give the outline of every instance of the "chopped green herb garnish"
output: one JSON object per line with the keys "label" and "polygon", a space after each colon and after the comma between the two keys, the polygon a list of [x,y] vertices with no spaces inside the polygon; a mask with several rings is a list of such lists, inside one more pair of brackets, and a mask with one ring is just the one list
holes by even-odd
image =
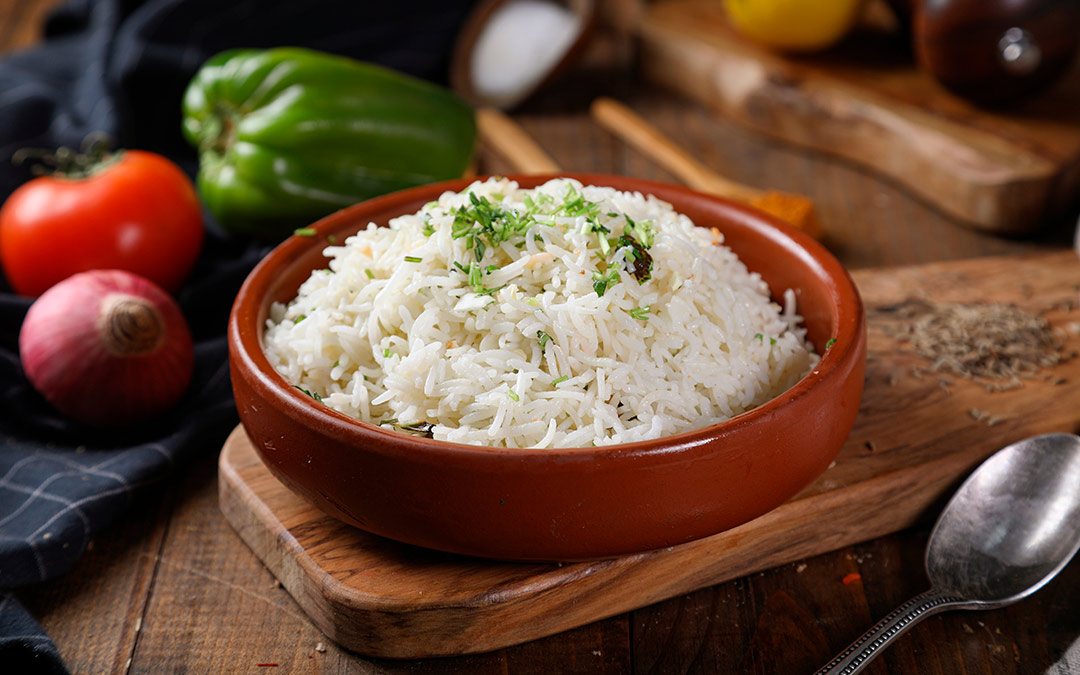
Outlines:
{"label": "chopped green herb garnish", "polygon": [[308,228],[299,228],[294,230],[294,235],[299,236],[305,236],[307,237],[314,236],[316,232],[314,228],[306,227]]}
{"label": "chopped green herb garnish", "polygon": [[321,403],[323,399],[317,392],[313,392],[303,388],[297,385],[293,385],[298,389],[305,394],[317,401]]}
{"label": "chopped green herb garnish", "polygon": [[389,349],[391,348],[385,348],[383,353],[384,357],[385,358],[389,358],[394,355],[396,355]]}
{"label": "chopped green herb garnish", "polygon": [[611,248],[611,244],[606,235],[610,233],[610,229],[603,225],[597,221],[591,221],[590,230],[597,235],[597,240],[600,247],[600,253],[602,257],[606,257],[609,253]]}
{"label": "chopped green herb garnish", "polygon": [[753,337],[754,339],[758,339],[760,343],[761,342],[763,341],[763,337],[764,337],[762,333],[755,333]]}
{"label": "chopped green herb garnish", "polygon": [[484,270],[486,274],[489,274],[496,270],[500,269],[500,266],[496,265],[488,265]]}
{"label": "chopped green herb garnish", "polygon": [[337,239],[335,235],[332,234],[327,236],[327,241],[331,244],[335,244],[337,243]]}
{"label": "chopped green herb garnish", "polygon": [[466,248],[472,251],[475,261],[482,261],[488,246],[495,247],[517,235],[523,234],[529,225],[530,220],[511,210],[505,210],[485,198],[469,192],[470,206],[456,209],[452,212],[455,218],[451,234],[455,239],[466,238]]}
{"label": "chopped green herb garnish", "polygon": [[825,348],[827,350],[836,343],[837,339],[837,338],[834,337],[827,341]]}
{"label": "chopped green herb garnish", "polygon": [[481,288],[480,290],[474,291],[476,295],[491,295],[500,290],[506,287],[504,285],[492,288]]}
{"label": "chopped green herb garnish", "polygon": [[552,386],[555,386],[569,379],[569,376],[564,375],[556,379],[552,382]]}
{"label": "chopped green herb garnish", "polygon": [[642,307],[632,308],[629,312],[634,319],[643,320],[647,321],[649,316],[645,316],[650,312],[650,306],[647,305]]}
{"label": "chopped green herb garnish", "polygon": [[388,418],[378,423],[379,426],[388,425],[393,425],[398,422],[398,418]]}
{"label": "chopped green herb garnish", "polygon": [[545,349],[546,343],[552,340],[551,336],[542,330],[537,330],[537,336],[538,340],[541,351]]}
{"label": "chopped green herb garnish", "polygon": [[423,224],[422,232],[425,236],[429,237],[435,233],[435,229],[430,223],[429,221],[425,221],[424,226]]}
{"label": "chopped green herb garnish", "polygon": [[510,389],[509,391],[508,389],[508,394],[511,399],[517,403],[520,399],[519,395],[512,389]]}
{"label": "chopped green herb garnish", "polygon": [[598,271],[593,271],[593,287],[598,296],[602,297],[608,288],[619,281],[619,273],[617,269],[610,269],[605,273]]}
{"label": "chopped green herb garnish", "polygon": [[474,292],[479,292],[483,290],[482,278],[482,274],[480,266],[476,261],[470,264],[468,274],[469,280],[469,284],[472,288]]}
{"label": "chopped green herb garnish", "polygon": [[775,338],[770,337],[770,345],[775,345],[777,341]]}
{"label": "chopped green herb garnish", "polygon": [[413,263],[417,263],[422,262],[422,258],[421,257],[411,256],[404,256],[404,260],[407,262]]}
{"label": "chopped green herb garnish", "polygon": [[374,279],[375,277],[374,273],[369,269],[365,269],[364,271],[366,275],[370,279]]}
{"label": "chopped green herb garnish", "polygon": [[579,193],[572,185],[569,186],[562,205],[554,214],[575,217],[584,216],[588,218],[595,218],[599,213],[599,204],[587,201],[581,193]]}
{"label": "chopped green herb garnish", "polygon": [[628,230],[639,243],[646,248],[651,248],[654,242],[655,229],[651,220],[642,221],[638,222],[633,220],[628,216],[624,216],[629,226]]}
{"label": "chopped green herb garnish", "polygon": [[294,325],[299,323],[303,321],[306,317],[306,315],[301,314],[295,319],[294,320]]}

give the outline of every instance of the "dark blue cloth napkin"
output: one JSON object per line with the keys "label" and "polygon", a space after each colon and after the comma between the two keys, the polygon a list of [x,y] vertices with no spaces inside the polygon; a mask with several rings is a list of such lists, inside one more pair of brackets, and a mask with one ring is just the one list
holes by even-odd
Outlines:
{"label": "dark blue cloth napkin", "polygon": [[[0,60],[0,200],[30,176],[10,163],[11,154],[20,147],[77,147],[90,131],[106,131],[123,147],[148,149],[170,156],[193,176],[198,160],[180,136],[180,100],[186,84],[206,58],[226,48],[299,45],[354,57],[438,82],[444,82],[454,37],[474,0],[400,0],[389,3],[348,2],[340,0],[242,0],[234,3],[217,0],[74,0],[56,12],[46,24],[46,39],[40,46]],[[118,431],[100,431],[74,424],[56,413],[25,381],[19,362],[16,338],[31,300],[13,295],[5,282],[0,282],[0,590],[0,669],[9,672],[67,672],[54,645],[10,591],[66,572],[101,530],[116,520],[134,499],[198,454],[219,447],[237,420],[230,387],[224,332],[231,300],[248,272],[269,249],[262,243],[224,236],[212,222],[208,222],[208,237],[196,268],[177,298],[189,322],[196,345],[195,377],[185,399],[173,412],[144,425]]]}

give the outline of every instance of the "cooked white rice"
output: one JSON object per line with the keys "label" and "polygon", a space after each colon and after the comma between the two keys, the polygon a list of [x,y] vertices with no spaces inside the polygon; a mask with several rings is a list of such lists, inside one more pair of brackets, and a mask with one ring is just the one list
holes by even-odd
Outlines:
{"label": "cooked white rice", "polygon": [[[795,312],[793,291],[785,291],[785,309],[770,301],[768,285],[723,244],[721,232],[697,226],[657,198],[558,178],[530,191],[502,178],[472,184],[463,194],[448,192],[413,215],[399,216],[382,229],[372,224],[338,246],[328,246],[329,270],[315,270],[291,303],[273,305],[265,336],[266,356],[285,379],[342,413],[391,428],[418,428],[437,439],[488,446],[547,448],[613,444],[651,439],[723,421],[765,402],[792,386],[817,362]],[[482,212],[512,211],[520,217],[508,239],[461,236]],[[651,277],[633,262],[645,249],[652,260]],[[477,209],[470,192],[491,204]]]}

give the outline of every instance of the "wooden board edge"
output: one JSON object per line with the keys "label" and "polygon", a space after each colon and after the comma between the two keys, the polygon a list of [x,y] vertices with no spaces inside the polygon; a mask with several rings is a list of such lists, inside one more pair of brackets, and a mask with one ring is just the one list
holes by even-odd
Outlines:
{"label": "wooden board edge", "polygon": [[[688,45],[697,38],[667,24],[662,2],[644,17],[638,27],[642,43],[642,69],[646,78],[711,107],[741,125],[762,134],[865,166],[900,184],[942,212],[981,229],[1016,234],[1033,231],[1052,205],[1060,204],[1070,189],[1069,178],[1080,180],[1079,172],[1054,169],[1045,159],[1030,154],[1029,168],[1022,171],[978,150],[973,144],[955,139],[947,133],[951,123],[930,119],[927,114],[906,104],[885,105],[881,98],[827,78],[786,78],[774,76],[755,56],[725,54],[723,58],[704,59]],[[873,143],[878,150],[870,155],[859,150],[860,144]],[[915,166],[899,163],[904,157],[914,158]],[[1028,155],[1022,147],[1015,145],[1015,155]],[[957,125],[965,137],[972,131]],[[935,151],[918,151],[919,147],[935,147]]]}
{"label": "wooden board edge", "polygon": [[[536,583],[514,592],[486,596],[486,603],[475,605],[406,604],[376,600],[329,579],[229,464],[228,441],[220,459],[219,498],[224,517],[294,598],[317,627],[343,647],[372,657],[413,658],[481,653],[541,638],[722,582],[892,533],[913,524],[957,481],[958,465],[974,466],[982,457],[947,457],[925,471],[898,471],[852,486],[790,502],[748,524],[702,540],[667,549],[613,560],[566,565],[559,569],[560,584]],[[878,508],[869,513],[860,494],[873,495]],[[725,555],[738,545],[738,556]],[[858,526],[844,528],[845,520]]]}
{"label": "wooden board edge", "polygon": [[323,618],[330,615],[335,601],[322,593],[321,585],[311,580],[326,576],[273,512],[242,478],[230,460],[230,449],[237,447],[239,443],[251,444],[243,425],[238,425],[227,438],[219,456],[218,469],[218,497],[219,507],[226,521],[241,539],[272,573],[319,630],[332,638],[337,628]]}

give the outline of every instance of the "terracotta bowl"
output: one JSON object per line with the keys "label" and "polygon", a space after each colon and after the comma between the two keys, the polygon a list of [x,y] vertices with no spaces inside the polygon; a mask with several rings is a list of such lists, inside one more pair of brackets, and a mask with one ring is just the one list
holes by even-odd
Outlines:
{"label": "terracotta bowl", "polygon": [[[341,240],[371,222],[383,225],[392,217],[414,212],[446,190],[461,191],[471,182],[458,180],[398,192],[347,208],[315,223],[316,237],[289,237],[253,270],[236,298],[228,329],[232,382],[240,418],[264,463],[283,483],[328,514],[364,530],[396,540],[449,552],[506,560],[561,561],[596,559],[672,546],[717,533],[754,519],[789,499],[823,472],[838,453],[854,422],[862,393],[866,348],[864,309],[853,282],[837,260],[813,239],[753,209],[671,185],[609,175],[571,175],[584,183],[654,194],[703,226],[720,228],[728,244],[751,269],[760,273],[778,298],[787,287],[795,289],[811,340],[823,357],[818,368],[782,395],[726,422],[652,441],[594,448],[527,450],[476,447],[410,436],[361,422],[325,407],[286,382],[270,365],[262,352],[262,335],[271,302],[291,300],[310,271],[327,266],[321,252],[330,234]],[[523,187],[534,187],[554,176],[513,176]]]}

